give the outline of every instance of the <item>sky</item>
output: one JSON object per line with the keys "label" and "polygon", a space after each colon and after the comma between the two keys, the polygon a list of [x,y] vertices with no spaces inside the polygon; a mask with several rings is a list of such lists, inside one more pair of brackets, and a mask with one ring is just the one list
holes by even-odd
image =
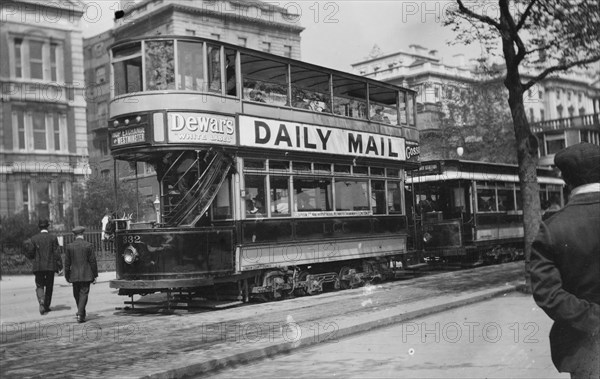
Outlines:
{"label": "sky", "polygon": [[[470,58],[477,58],[481,51],[476,47],[450,46],[446,43],[454,37],[449,27],[443,27],[444,11],[453,2],[444,0],[436,1],[429,0],[419,1],[397,0],[348,0],[326,1],[303,0],[287,1],[266,1],[287,8],[301,15],[300,23],[305,29],[301,34],[302,60],[311,63],[344,71],[351,71],[351,65],[367,57],[375,44],[385,53],[391,53],[402,50],[408,51],[409,45],[414,44],[439,51],[439,56],[449,61],[453,55],[461,53]],[[82,26],[84,37],[93,36],[112,27],[114,11],[120,8],[118,0],[84,0],[88,4]]]}

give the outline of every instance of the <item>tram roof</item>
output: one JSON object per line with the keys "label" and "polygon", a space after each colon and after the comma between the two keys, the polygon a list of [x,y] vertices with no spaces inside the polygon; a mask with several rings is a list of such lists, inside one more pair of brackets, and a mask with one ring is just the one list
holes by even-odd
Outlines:
{"label": "tram roof", "polygon": [[[263,59],[256,61],[257,69],[267,70],[275,66],[269,67],[270,62],[265,62],[265,60],[272,61],[283,64],[289,64],[297,67],[301,67],[313,72],[326,72],[336,76],[336,87],[341,87],[351,85],[357,81],[361,81],[392,90],[400,90],[416,94],[416,90],[379,81],[369,78],[315,64],[302,61],[248,48],[217,40],[201,37],[182,35],[162,35],[158,36],[145,36],[123,39],[115,42],[108,47],[111,49],[119,45],[148,40],[171,40],[175,39],[180,40],[204,42],[220,45],[246,53]],[[294,71],[294,76],[300,75],[300,81],[310,79],[311,75],[308,71],[305,75],[299,74],[302,71]],[[370,95],[376,98],[381,95],[383,90],[372,92],[373,88],[370,88]],[[339,79],[348,79],[347,84]]]}
{"label": "tram roof", "polygon": [[[434,160],[422,161],[418,169],[411,172],[412,177],[419,177],[450,172],[472,172],[495,174],[518,175],[518,165],[512,164],[464,160],[448,159],[446,160]],[[559,174],[555,169],[548,167],[537,167],[537,174],[540,176],[559,178]]]}

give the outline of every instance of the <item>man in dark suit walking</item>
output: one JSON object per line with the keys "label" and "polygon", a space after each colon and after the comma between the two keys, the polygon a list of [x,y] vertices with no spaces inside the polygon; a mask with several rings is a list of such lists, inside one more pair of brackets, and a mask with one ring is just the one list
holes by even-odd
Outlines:
{"label": "man in dark suit walking", "polygon": [[85,322],[86,312],[85,308],[87,303],[91,283],[94,283],[98,275],[97,263],[92,244],[84,240],[83,234],[85,230],[83,227],[79,226],[72,229],[76,239],[66,247],[65,266],[65,277],[68,282],[73,284],[73,293],[77,308],[77,312],[76,316],[79,323]]}
{"label": "man in dark suit walking", "polygon": [[539,233],[532,246],[530,269],[533,295],[536,302],[554,321],[550,334],[550,342],[552,359],[558,371],[571,373],[571,378],[598,378],[600,374],[600,196],[600,146],[587,143],[581,143],[562,150],[557,153],[554,160],[571,192],[567,205],[546,220],[542,222]]}
{"label": "man in dark suit walking", "polygon": [[45,219],[39,220],[38,225],[40,232],[25,242],[26,254],[28,258],[32,260],[32,270],[35,276],[36,292],[40,314],[43,315],[51,310],[50,306],[52,298],[54,279],[54,274],[58,272],[62,267],[62,261],[58,249],[58,242],[57,237],[48,232],[49,221]]}

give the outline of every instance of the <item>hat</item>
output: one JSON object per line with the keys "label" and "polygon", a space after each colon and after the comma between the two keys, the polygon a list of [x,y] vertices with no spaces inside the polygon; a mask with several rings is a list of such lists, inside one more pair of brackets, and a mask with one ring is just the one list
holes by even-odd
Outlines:
{"label": "hat", "polygon": [[38,227],[41,228],[45,228],[49,227],[49,221],[46,219],[40,219],[38,222]]}
{"label": "hat", "polygon": [[584,142],[568,147],[556,153],[554,159],[555,164],[560,170],[563,178],[567,184],[574,186],[578,186],[589,183],[600,182],[600,146],[589,143]]}
{"label": "hat", "polygon": [[85,230],[85,228],[81,226],[77,226],[71,230],[75,234],[83,234]]}

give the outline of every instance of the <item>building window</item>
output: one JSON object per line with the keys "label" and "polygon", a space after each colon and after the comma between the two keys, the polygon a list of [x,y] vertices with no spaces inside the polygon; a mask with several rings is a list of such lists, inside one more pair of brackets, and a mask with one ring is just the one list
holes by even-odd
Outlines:
{"label": "building window", "polygon": [[581,116],[585,115],[585,109],[584,107],[580,107],[579,110],[579,115]]}
{"label": "building window", "polygon": [[529,108],[529,121],[531,122],[535,121],[534,115],[534,111],[533,108]]}
{"label": "building window", "polygon": [[558,118],[562,118],[563,116],[563,106],[559,104],[557,107]]}
{"label": "building window", "polygon": [[46,138],[47,132],[45,120],[45,114],[41,112],[33,112],[32,116],[33,134],[33,138],[34,150],[47,150],[47,143]]}
{"label": "building window", "polygon": [[31,211],[30,200],[30,183],[28,182],[22,182],[21,191],[22,200],[23,212],[28,215],[29,215],[30,211]]}
{"label": "building window", "polygon": [[541,89],[538,94],[539,96],[539,100],[543,100],[543,92]]}
{"label": "building window", "polygon": [[187,35],[194,36],[196,35],[196,31],[191,29],[187,29],[185,30],[186,34]]}
{"label": "building window", "polygon": [[13,129],[13,144],[16,150],[27,151],[63,151],[67,149],[67,134],[66,115],[62,113],[58,112],[39,111],[27,112],[22,109],[16,109],[12,111]]}
{"label": "building window", "polygon": [[556,92],[556,99],[559,100],[561,99],[561,91],[559,88]]}
{"label": "building window", "polygon": [[269,42],[263,41],[262,44],[262,51],[271,53],[271,43]]}
{"label": "building window", "polygon": [[567,100],[570,101],[571,101],[572,92],[570,91],[568,91],[567,94]]}
{"label": "building window", "polygon": [[211,33],[211,38],[215,40],[220,40],[220,34],[215,33]]}
{"label": "building window", "polygon": [[292,57],[292,46],[288,45],[284,45],[284,56],[290,58]]}
{"label": "building window", "polygon": [[96,68],[95,73],[96,84],[101,84],[106,82],[106,74],[105,67],[103,66]]}
{"label": "building window", "polygon": [[62,43],[54,41],[52,42],[48,39],[33,39],[16,37],[12,39],[14,55],[14,60],[11,64],[15,77],[19,78],[44,80],[49,81],[62,81],[64,66],[62,63],[63,47]]}
{"label": "building window", "polygon": [[573,106],[569,106],[568,111],[570,119],[571,118],[575,116],[575,108]]}
{"label": "building window", "polygon": [[563,149],[566,147],[565,142],[565,138],[563,134],[559,134],[561,135],[550,135],[546,136],[545,141],[546,139],[546,149],[547,155],[549,155],[554,154]]}
{"label": "building window", "polygon": [[540,112],[540,117],[541,121],[545,121],[545,113],[544,109],[541,109]]}
{"label": "building window", "polygon": [[247,45],[247,38],[243,37],[238,37],[238,45],[244,47],[248,46]]}
{"label": "building window", "polygon": [[578,93],[578,102],[581,103],[582,101],[582,93]]}

